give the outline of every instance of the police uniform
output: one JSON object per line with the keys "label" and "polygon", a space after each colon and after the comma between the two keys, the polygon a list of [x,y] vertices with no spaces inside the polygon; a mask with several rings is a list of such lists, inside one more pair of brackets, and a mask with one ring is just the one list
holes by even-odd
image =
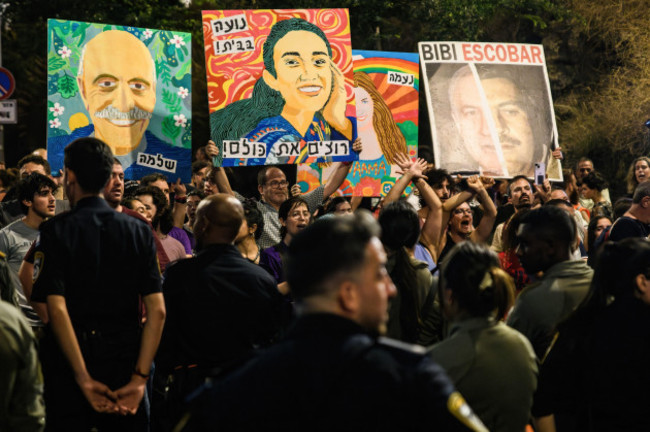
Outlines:
{"label": "police uniform", "polygon": [[[195,258],[180,260],[170,266],[166,273],[163,288],[167,313],[164,331],[156,359],[155,387],[161,391],[155,391],[153,403],[154,421],[163,424],[168,419],[180,417],[185,396],[202,384],[203,380],[213,369],[227,367],[231,364],[241,364],[256,347],[269,345],[273,337],[278,333],[288,314],[286,303],[278,290],[274,279],[261,268],[245,259],[233,244],[213,244],[200,251]],[[162,393],[166,395],[166,403],[157,397]]]}
{"label": "police uniform", "polygon": [[[161,292],[160,279],[152,233],[147,225],[129,216],[116,212],[100,197],[88,197],[79,201],[72,211],[55,217],[41,224],[39,239],[35,250],[33,300],[46,303],[48,295],[60,295],[65,297],[68,313],[90,376],[115,390],[129,383],[139,353],[141,324],[140,296]],[[41,357],[45,381],[45,397],[49,430],[92,430],[144,430],[139,426],[146,425],[146,415],[141,408],[135,416],[126,417],[96,413],[86,400],[75,381],[69,364],[60,349],[52,331],[49,327],[41,344]]]}
{"label": "police uniform", "polygon": [[346,431],[483,430],[472,413],[440,367],[423,355],[424,349],[390,340],[383,341],[370,335],[355,322],[334,314],[308,314],[298,319],[286,339],[223,380],[216,383],[199,404],[200,426],[195,423],[195,430],[219,430]]}

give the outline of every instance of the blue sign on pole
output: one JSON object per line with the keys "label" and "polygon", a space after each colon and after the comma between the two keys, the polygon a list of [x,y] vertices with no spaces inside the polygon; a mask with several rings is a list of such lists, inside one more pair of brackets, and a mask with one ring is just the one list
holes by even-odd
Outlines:
{"label": "blue sign on pole", "polygon": [[9,98],[13,93],[15,89],[15,80],[11,72],[7,69],[3,67],[0,67],[0,101]]}

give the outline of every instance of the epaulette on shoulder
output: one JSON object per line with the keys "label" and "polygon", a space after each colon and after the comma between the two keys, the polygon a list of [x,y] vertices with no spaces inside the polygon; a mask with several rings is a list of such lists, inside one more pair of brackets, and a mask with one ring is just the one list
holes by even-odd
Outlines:
{"label": "epaulette on shoulder", "polygon": [[420,345],[412,344],[389,338],[385,337],[379,337],[377,340],[377,345],[388,348],[393,350],[405,352],[422,355],[426,354],[426,348]]}
{"label": "epaulette on shoulder", "polygon": [[2,259],[6,259],[6,254],[1,251],[0,252],[0,258]]}

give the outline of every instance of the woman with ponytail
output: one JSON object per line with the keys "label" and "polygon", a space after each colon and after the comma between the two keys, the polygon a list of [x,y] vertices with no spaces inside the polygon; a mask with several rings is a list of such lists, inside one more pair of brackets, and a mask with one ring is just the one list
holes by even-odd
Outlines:
{"label": "woman with ponytail", "polygon": [[650,241],[638,238],[629,238],[618,242],[607,242],[598,258],[590,290],[583,302],[567,320],[559,324],[556,338],[542,363],[538,391],[535,397],[533,411],[539,431],[650,431],[650,416],[646,413],[650,402],[650,274]]}
{"label": "woman with ponytail", "polygon": [[433,278],[426,263],[415,259],[415,247],[420,237],[419,217],[411,205],[403,199],[390,203],[381,210],[378,220],[382,230],[381,238],[388,255],[386,267],[397,289],[397,293],[390,302],[386,336],[407,342],[429,345],[440,339],[442,331],[440,310],[432,284]]}
{"label": "woman with ponytail", "polygon": [[511,277],[500,268],[497,255],[484,246],[466,241],[455,246],[443,262],[439,290],[444,315],[449,321],[449,336],[430,350],[431,357],[444,368],[461,394],[490,431],[523,431],[528,421],[537,379],[537,366],[535,353],[525,337],[501,322],[513,304],[514,286]]}

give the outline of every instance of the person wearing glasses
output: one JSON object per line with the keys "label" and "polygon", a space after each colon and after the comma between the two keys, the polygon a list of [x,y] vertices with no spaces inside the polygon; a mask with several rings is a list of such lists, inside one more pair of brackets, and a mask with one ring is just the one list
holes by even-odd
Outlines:
{"label": "person wearing glasses", "polygon": [[[262,213],[264,221],[264,228],[257,242],[262,250],[278,244],[282,240],[280,235],[281,223],[278,217],[278,212],[281,204],[289,198],[289,183],[284,172],[276,166],[268,165],[261,167],[257,175],[258,191],[261,199],[257,203],[258,210]],[[310,192],[300,195],[307,203],[310,214],[314,214],[317,208],[331,195],[338,189],[346,178],[352,166],[352,162],[335,162],[331,165],[335,168],[329,178],[322,185]],[[220,167],[213,167],[210,173],[206,178],[206,183],[213,184],[219,192],[231,194],[242,202],[247,202],[247,198],[232,189],[227,175],[224,169]],[[214,157],[218,155],[219,151],[213,141],[209,141],[205,151]],[[356,139],[353,144],[353,151],[359,153],[364,149],[360,139]]]}

